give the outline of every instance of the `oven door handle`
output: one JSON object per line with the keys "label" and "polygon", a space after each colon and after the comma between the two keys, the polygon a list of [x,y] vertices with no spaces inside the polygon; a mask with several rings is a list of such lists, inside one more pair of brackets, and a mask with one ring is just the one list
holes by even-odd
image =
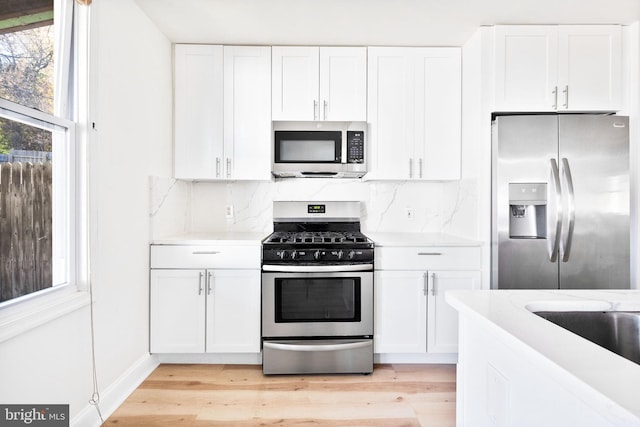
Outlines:
{"label": "oven door handle", "polygon": [[294,344],[271,342],[264,342],[262,347],[279,350],[292,351],[304,351],[308,352],[315,351],[337,351],[341,350],[365,348],[371,346],[371,340],[366,341],[362,341],[346,343],[316,344]]}
{"label": "oven door handle", "polygon": [[369,271],[373,271],[373,264],[357,264],[353,265],[322,265],[312,266],[290,265],[262,265],[262,271],[277,272],[309,273],[322,272],[348,272]]}

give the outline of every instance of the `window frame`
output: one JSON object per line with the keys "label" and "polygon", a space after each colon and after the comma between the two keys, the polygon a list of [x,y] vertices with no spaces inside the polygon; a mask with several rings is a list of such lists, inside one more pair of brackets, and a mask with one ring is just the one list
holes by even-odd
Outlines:
{"label": "window frame", "polygon": [[[0,303],[0,342],[32,329],[89,304],[90,300],[89,263],[89,223],[88,194],[87,143],[89,136],[88,122],[89,112],[89,97],[88,93],[90,61],[89,55],[91,14],[89,6],[76,6],[74,0],[54,0],[54,14],[60,25],[55,28],[57,48],[54,81],[54,114],[46,113],[0,98],[0,116],[32,126],[50,130],[54,133],[53,142],[55,146],[57,132],[64,131],[65,140],[62,153],[54,149],[53,180],[57,176],[65,181],[64,189],[54,188],[52,198],[53,219],[52,223],[53,245],[65,238],[65,250],[52,248],[54,256],[62,253],[66,259],[57,268],[64,268],[65,282],[56,284],[52,283],[52,287]],[[53,258],[52,267],[58,260]],[[63,195],[55,193],[63,190]]]}

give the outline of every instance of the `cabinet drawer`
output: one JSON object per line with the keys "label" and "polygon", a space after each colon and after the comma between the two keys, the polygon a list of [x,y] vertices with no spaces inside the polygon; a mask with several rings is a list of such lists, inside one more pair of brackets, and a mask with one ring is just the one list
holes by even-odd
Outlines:
{"label": "cabinet drawer", "polygon": [[221,245],[151,245],[151,257],[150,264],[151,268],[208,268],[231,269],[260,269],[261,257],[260,245],[227,246]]}
{"label": "cabinet drawer", "polygon": [[479,270],[481,267],[481,247],[380,247],[375,249],[375,266],[376,270],[440,270],[444,269],[467,270]]}

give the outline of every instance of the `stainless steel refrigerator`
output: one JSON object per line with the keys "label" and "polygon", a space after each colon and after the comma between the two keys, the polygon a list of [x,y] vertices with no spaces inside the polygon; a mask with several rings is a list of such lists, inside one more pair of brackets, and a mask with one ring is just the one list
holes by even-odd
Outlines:
{"label": "stainless steel refrigerator", "polygon": [[495,289],[597,289],[630,288],[630,233],[629,144],[628,118],[622,116],[582,114],[496,116],[492,124],[492,205],[491,286]]}

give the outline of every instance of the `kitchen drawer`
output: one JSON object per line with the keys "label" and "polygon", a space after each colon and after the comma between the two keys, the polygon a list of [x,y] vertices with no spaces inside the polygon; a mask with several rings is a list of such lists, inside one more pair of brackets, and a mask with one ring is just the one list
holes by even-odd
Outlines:
{"label": "kitchen drawer", "polygon": [[375,270],[477,270],[481,269],[481,247],[434,247],[379,247],[375,248]]}
{"label": "kitchen drawer", "polygon": [[151,257],[150,264],[151,268],[178,268],[182,269],[197,268],[240,269],[260,269],[261,257],[261,245],[251,245],[234,246],[222,245],[151,245]]}

